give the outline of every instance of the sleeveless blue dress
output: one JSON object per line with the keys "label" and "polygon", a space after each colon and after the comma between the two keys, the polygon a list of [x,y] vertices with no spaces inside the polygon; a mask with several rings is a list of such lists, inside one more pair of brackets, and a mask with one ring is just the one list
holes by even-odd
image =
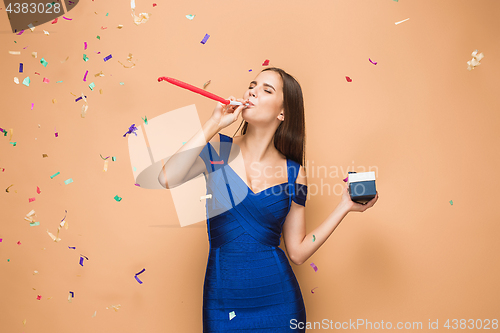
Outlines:
{"label": "sleeveless blue dress", "polygon": [[209,172],[207,183],[207,193],[213,197],[206,199],[207,221],[207,228],[210,247],[203,290],[203,333],[236,332],[255,333],[306,332],[297,328],[299,322],[306,323],[306,312],[300,288],[292,269],[283,250],[279,248],[282,226],[290,209],[292,200],[298,204],[305,206],[307,186],[295,183],[300,165],[294,161],[287,159],[288,183],[280,184],[254,194],[243,180],[227,164],[233,138],[220,134],[220,157],[208,142],[199,155],[204,161]]}

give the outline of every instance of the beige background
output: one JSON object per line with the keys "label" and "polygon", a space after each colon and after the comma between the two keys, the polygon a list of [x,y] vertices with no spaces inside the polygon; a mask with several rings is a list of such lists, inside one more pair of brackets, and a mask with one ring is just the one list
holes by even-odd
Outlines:
{"label": "beige background", "polygon": [[[128,1],[83,1],[56,24],[45,24],[19,36],[11,33],[4,7],[1,11],[1,93],[0,127],[13,130],[12,138],[0,136],[0,197],[1,211],[0,224],[0,326],[2,332],[202,332],[202,285],[209,248],[205,221],[181,229],[169,190],[146,190],[135,186],[124,134],[131,124],[195,103],[202,125],[210,116],[216,102],[157,80],[161,76],[170,76],[198,86],[211,79],[208,90],[220,95],[240,98],[266,59],[298,78],[305,96],[309,195],[306,207],[307,232],[319,226],[341,200],[325,186],[341,186],[348,169],[356,171],[375,165],[380,200],[365,213],[350,213],[320,249],[300,267],[292,264],[304,296],[308,321],[354,321],[361,318],[373,322],[422,322],[426,332],[429,320],[438,321],[441,332],[447,319],[499,319],[499,215],[496,205],[498,191],[500,100],[498,96],[500,46],[498,42],[500,3],[494,0],[346,1],[184,1],[166,2],[136,1],[136,13],[153,13],[148,22],[135,26]],[[469,72],[466,64],[475,48],[485,54],[480,66]],[[67,209],[68,230],[60,230],[60,243],[53,242],[46,231],[55,232]],[[339,169],[339,176],[312,175],[313,165]],[[82,101],[74,101],[83,91],[89,104],[86,118],[80,116]],[[41,225],[32,227],[23,218],[33,208]],[[14,84],[13,77],[31,77],[30,87]],[[101,155],[117,156],[104,173]],[[125,69],[118,61],[125,63],[130,52],[137,66]],[[222,132],[232,136],[238,125],[234,124]],[[133,276],[144,268],[142,285]],[[207,32],[211,36],[205,45],[199,43]],[[80,254],[87,256],[83,267],[79,265]],[[46,68],[39,63],[42,56],[49,62]],[[76,294],[72,302],[68,303],[69,290]],[[18,73],[19,62],[24,62],[24,73]],[[9,55],[8,50],[21,51],[21,55]],[[106,307],[121,304],[117,312]],[[111,53],[113,58],[106,63],[102,59]],[[88,69],[87,83],[81,80]],[[95,81],[94,92],[87,86]],[[320,269],[315,273],[311,261]],[[186,15],[196,14],[191,22]],[[93,76],[102,70],[104,77]]]}

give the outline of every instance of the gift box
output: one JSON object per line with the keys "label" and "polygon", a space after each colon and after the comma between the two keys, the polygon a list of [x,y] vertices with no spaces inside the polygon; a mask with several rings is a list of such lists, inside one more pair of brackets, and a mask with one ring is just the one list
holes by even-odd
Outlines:
{"label": "gift box", "polygon": [[348,190],[352,201],[361,204],[365,204],[376,196],[375,172],[371,171],[372,172],[364,172],[360,173],[354,172],[349,172],[348,177]]}

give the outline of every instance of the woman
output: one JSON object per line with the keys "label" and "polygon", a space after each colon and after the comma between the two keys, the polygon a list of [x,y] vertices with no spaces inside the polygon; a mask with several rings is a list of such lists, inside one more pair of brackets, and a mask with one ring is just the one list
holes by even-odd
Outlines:
{"label": "woman", "polygon": [[[207,199],[207,225],[210,248],[204,284],[203,305],[203,332],[305,332],[306,312],[300,288],[286,256],[279,246],[282,231],[289,259],[296,265],[301,265],[323,244],[349,211],[364,211],[377,201],[378,195],[365,205],[352,202],[346,186],[343,191],[341,202],[328,218],[318,227],[306,235],[305,216],[305,203],[307,192],[307,177],[303,167],[305,138],[304,106],[301,87],[294,78],[280,68],[265,68],[250,84],[242,99],[237,99],[244,105],[232,106],[218,103],[211,117],[199,132],[192,137],[165,165],[159,175],[159,182],[167,188],[175,187],[203,173],[207,178],[207,191],[212,197]],[[241,114],[245,122],[240,136],[232,138],[218,132],[236,121]]]}

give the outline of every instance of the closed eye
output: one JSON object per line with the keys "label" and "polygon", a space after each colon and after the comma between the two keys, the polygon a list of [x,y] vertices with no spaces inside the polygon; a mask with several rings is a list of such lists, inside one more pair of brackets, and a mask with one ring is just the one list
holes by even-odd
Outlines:
{"label": "closed eye", "polygon": [[[272,93],[271,91],[265,90],[265,92]],[[249,89],[253,89],[253,87],[249,87]]]}

